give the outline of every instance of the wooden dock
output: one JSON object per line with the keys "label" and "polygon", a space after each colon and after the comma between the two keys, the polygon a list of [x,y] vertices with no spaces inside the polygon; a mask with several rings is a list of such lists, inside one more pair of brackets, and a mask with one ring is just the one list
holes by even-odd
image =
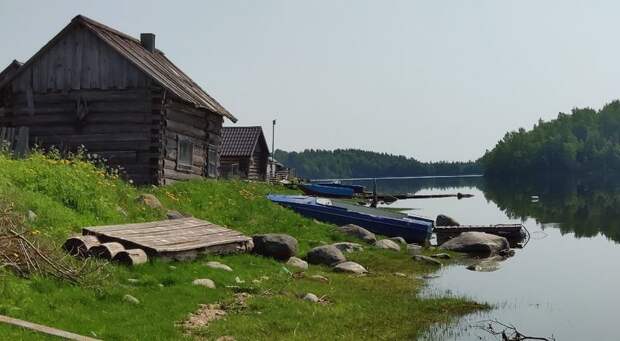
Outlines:
{"label": "wooden dock", "polygon": [[192,259],[203,253],[216,254],[223,254],[250,251],[253,246],[252,239],[236,231],[202,220],[194,218],[179,219],[133,224],[87,227],[82,230],[82,235],[95,235],[101,243],[116,242],[121,244],[127,249],[142,249],[151,257],[158,257],[171,258],[179,260]]}
{"label": "wooden dock", "polygon": [[433,231],[436,235],[438,244],[442,244],[446,241],[458,235],[463,232],[483,232],[500,236],[507,238],[511,245],[511,247],[522,241],[525,237],[525,227],[521,224],[497,224],[493,225],[471,225],[449,226],[436,226]]}

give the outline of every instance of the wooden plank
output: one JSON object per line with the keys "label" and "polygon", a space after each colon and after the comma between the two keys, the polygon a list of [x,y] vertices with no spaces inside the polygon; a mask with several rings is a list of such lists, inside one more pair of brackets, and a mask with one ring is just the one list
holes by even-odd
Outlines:
{"label": "wooden plank", "polygon": [[0,322],[27,329],[42,333],[59,337],[64,338],[69,340],[84,341],[98,341],[100,340],[85,336],[50,327],[14,318],[2,315],[0,315]]}

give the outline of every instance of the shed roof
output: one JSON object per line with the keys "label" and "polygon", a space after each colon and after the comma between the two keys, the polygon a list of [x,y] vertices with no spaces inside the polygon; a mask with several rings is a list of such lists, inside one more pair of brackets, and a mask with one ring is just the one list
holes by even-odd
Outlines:
{"label": "shed roof", "polygon": [[23,67],[3,81],[0,78],[0,87],[12,79],[42,54],[74,26],[80,25],[88,29],[105,42],[139,69],[163,87],[182,100],[192,104],[196,107],[206,109],[226,117],[236,123],[236,118],[175,65],[159,50],[152,53],[143,47],[140,40],[123,33],[82,15],[78,15],[57,35],[47,44],[25,63]]}
{"label": "shed roof", "polygon": [[250,156],[252,155],[257,144],[262,143],[267,153],[269,153],[268,146],[261,127],[259,126],[252,126],[248,127],[222,127],[222,157],[233,156]]}

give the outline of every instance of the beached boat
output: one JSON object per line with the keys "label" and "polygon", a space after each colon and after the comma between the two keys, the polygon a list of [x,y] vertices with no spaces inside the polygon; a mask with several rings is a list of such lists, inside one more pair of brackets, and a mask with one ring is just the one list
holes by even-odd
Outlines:
{"label": "beached boat", "polygon": [[290,208],[302,215],[322,221],[339,225],[354,224],[365,228],[372,232],[389,237],[402,237],[408,242],[423,243],[429,239],[433,230],[434,223],[432,219],[414,216],[388,210],[365,207],[347,203],[342,201],[308,196],[290,195],[281,195],[269,194],[268,199],[283,206]]}
{"label": "beached boat", "polygon": [[342,187],[328,186],[316,184],[302,184],[298,186],[303,192],[309,195],[314,195],[323,197],[334,198],[352,198],[354,194],[354,190],[349,187]]}

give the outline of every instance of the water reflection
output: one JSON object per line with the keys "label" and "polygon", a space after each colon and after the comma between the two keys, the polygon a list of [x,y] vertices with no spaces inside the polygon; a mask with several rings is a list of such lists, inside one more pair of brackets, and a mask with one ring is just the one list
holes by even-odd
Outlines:
{"label": "water reflection", "polygon": [[508,217],[522,219],[533,218],[544,226],[557,228],[563,233],[574,233],[576,237],[593,237],[600,233],[616,242],[620,242],[620,184],[620,180],[616,178],[606,179],[583,178],[579,179],[556,177],[549,177],[515,181],[484,181],[482,189],[486,198],[497,204],[499,208],[505,212]]}
{"label": "water reflection", "polygon": [[495,319],[513,324],[527,335],[548,336],[553,335],[559,340],[618,340],[614,327],[617,308],[620,304],[620,296],[616,293],[620,284],[620,266],[616,261],[620,256],[620,210],[616,209],[620,199],[620,181],[605,179],[543,179],[518,182],[493,182],[477,179],[392,180],[378,181],[379,189],[388,192],[416,192],[420,194],[463,192],[475,194],[473,198],[459,200],[455,198],[401,200],[392,205],[412,209],[412,213],[433,217],[442,212],[465,224],[523,223],[533,236],[527,247],[516,251],[516,255],[502,262],[498,270],[493,272],[468,271],[463,265],[445,267],[438,272],[439,278],[428,279],[428,286],[423,295],[453,295],[464,296],[494,305],[493,310],[464,317],[455,324],[439,325],[421,338],[437,340],[495,340],[499,339],[474,327],[482,320]]}

